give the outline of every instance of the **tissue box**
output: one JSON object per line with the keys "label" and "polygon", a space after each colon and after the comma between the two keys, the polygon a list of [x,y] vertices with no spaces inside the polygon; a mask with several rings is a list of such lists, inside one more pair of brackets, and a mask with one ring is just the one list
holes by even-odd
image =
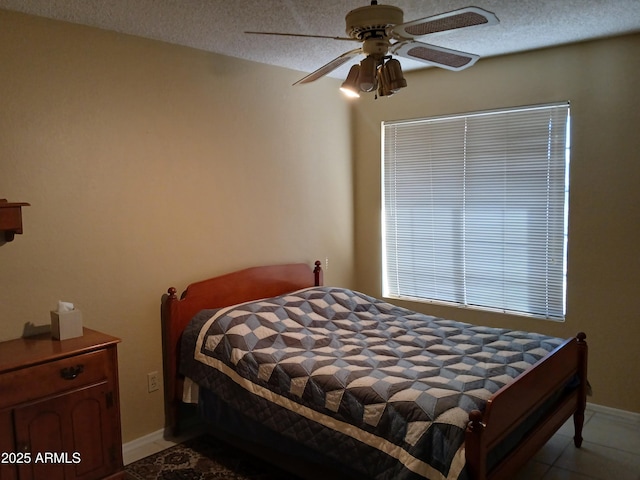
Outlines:
{"label": "tissue box", "polygon": [[83,336],[82,314],[80,310],[76,309],[68,312],[61,312],[51,311],[51,329],[53,338],[60,340],[65,340],[71,338]]}

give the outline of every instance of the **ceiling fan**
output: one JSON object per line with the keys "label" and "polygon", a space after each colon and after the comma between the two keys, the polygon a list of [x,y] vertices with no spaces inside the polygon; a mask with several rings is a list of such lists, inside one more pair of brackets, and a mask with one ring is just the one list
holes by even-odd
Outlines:
{"label": "ceiling fan", "polygon": [[389,5],[379,5],[376,0],[372,0],[370,5],[354,9],[346,14],[346,29],[347,37],[267,32],[244,32],[252,34],[321,38],[361,42],[361,46],[341,55],[295,83],[294,85],[310,83],[326,75],[356,57],[364,53],[365,57],[360,63],[353,66],[341,88],[344,92],[352,96],[359,96],[359,92],[369,92],[376,91],[379,96],[389,96],[407,85],[402,73],[400,63],[393,55],[419,61],[435,66],[455,71],[471,67],[480,57],[474,54],[437,46],[416,40],[425,35],[455,30],[468,27],[485,25],[494,25],[500,22],[495,14],[477,7],[468,7],[404,23],[402,9]]}

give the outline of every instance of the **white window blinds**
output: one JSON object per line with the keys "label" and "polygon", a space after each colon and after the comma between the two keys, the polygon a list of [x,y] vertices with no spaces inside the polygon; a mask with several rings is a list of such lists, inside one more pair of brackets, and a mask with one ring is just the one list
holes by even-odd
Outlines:
{"label": "white window blinds", "polygon": [[383,294],[388,297],[445,302],[466,306],[562,320],[565,312],[566,242],[568,203],[568,165],[569,103],[556,104],[418,120],[383,123]]}

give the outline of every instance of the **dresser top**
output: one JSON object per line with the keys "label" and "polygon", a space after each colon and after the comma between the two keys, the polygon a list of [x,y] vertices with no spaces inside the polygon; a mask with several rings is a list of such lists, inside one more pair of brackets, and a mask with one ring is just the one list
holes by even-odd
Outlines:
{"label": "dresser top", "polygon": [[120,339],[84,327],[83,336],[60,341],[52,338],[51,334],[46,334],[0,342],[0,373],[18,369],[103,348],[117,344]]}

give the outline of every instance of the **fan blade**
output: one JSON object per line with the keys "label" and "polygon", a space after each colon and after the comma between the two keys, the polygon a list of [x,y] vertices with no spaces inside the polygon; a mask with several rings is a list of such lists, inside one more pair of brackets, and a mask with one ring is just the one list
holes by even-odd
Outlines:
{"label": "fan blade", "polygon": [[395,26],[391,30],[391,34],[394,38],[403,39],[411,39],[425,35],[430,34],[449,31],[473,26],[484,25],[494,25],[500,22],[494,13],[475,7],[465,8],[441,14],[416,20]]}
{"label": "fan blade", "polygon": [[471,66],[480,58],[478,55],[436,46],[421,42],[408,40],[394,45],[392,49],[393,54],[413,60],[415,60],[450,70],[457,71],[462,70]]}
{"label": "fan blade", "polygon": [[327,36],[321,35],[298,34],[292,33],[265,32],[250,31],[246,31],[243,33],[248,34],[262,35],[283,36],[300,37],[307,38],[317,38],[337,40],[357,41],[359,40],[348,37]]}
{"label": "fan blade", "polygon": [[314,81],[326,75],[344,64],[350,60],[354,57],[362,53],[362,49],[358,48],[345,53],[298,81],[293,84],[294,85],[309,83]]}

